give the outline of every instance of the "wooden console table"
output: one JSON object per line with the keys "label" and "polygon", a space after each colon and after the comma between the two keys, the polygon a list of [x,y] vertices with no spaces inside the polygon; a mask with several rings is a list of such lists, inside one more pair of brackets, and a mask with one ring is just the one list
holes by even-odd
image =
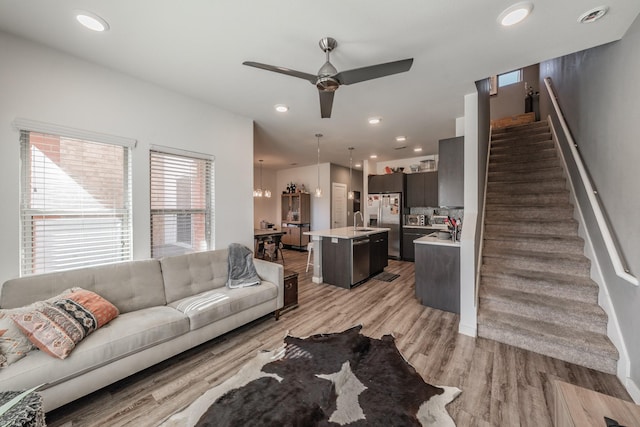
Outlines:
{"label": "wooden console table", "polygon": [[554,419],[556,427],[602,427],[606,426],[604,416],[616,420],[620,425],[629,426],[640,426],[640,406],[633,403],[616,398],[560,381],[554,381],[555,402]]}

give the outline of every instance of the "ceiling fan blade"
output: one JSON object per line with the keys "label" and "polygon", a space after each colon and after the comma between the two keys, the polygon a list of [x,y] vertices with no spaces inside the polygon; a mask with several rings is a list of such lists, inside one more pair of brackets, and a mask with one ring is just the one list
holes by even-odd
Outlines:
{"label": "ceiling fan blade", "polygon": [[331,91],[319,91],[320,100],[321,118],[330,118],[331,116],[332,106],[335,92]]}
{"label": "ceiling fan blade", "polygon": [[283,67],[269,65],[250,61],[246,61],[242,64],[249,66],[283,74],[304,79],[315,85],[318,78],[316,75],[311,74],[298,71]]}
{"label": "ceiling fan blade", "polygon": [[413,62],[413,58],[408,59],[380,64],[349,70],[339,72],[333,76],[336,79],[342,84],[347,85],[391,75],[408,71],[411,67]]}

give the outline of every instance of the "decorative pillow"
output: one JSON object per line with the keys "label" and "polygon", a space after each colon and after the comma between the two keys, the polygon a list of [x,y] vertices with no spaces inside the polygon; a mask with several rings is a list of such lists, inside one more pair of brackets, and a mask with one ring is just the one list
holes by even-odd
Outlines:
{"label": "decorative pillow", "polygon": [[21,359],[30,351],[36,349],[31,342],[21,331],[13,321],[10,316],[12,315],[30,311],[43,304],[41,303],[36,303],[29,306],[13,309],[0,309],[0,367],[5,367]]}
{"label": "decorative pillow", "polygon": [[94,331],[118,316],[119,312],[115,306],[100,296],[90,291],[79,288],[72,288],[69,293],[63,293],[59,298],[46,301],[41,306],[27,312],[11,315],[11,318],[24,333],[31,342],[43,351],[55,357],[62,359],[66,358],[80,341]]}

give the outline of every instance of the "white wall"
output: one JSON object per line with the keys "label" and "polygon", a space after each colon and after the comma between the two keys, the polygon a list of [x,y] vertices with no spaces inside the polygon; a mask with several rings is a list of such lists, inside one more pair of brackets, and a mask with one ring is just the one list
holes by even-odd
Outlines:
{"label": "white wall", "polygon": [[0,281],[19,275],[19,134],[11,125],[17,117],[136,139],[138,143],[133,152],[133,253],[135,259],[147,258],[150,254],[149,173],[148,147],[152,144],[180,148],[215,155],[215,236],[218,249],[236,241],[253,248],[253,203],[252,196],[253,174],[253,124],[251,120],[150,84],[25,40],[0,32],[0,180],[3,208],[0,217]]}
{"label": "white wall", "polygon": [[[277,171],[277,194],[279,195],[285,190],[288,183],[293,182],[298,187],[304,184],[307,191],[311,193],[311,230],[322,230],[330,228],[330,204],[331,200],[330,163],[320,163],[320,186],[323,191],[323,196],[319,198],[314,197],[313,193],[318,183],[318,170],[317,165],[294,168]],[[278,200],[277,213],[281,212],[281,200],[278,196]]]}

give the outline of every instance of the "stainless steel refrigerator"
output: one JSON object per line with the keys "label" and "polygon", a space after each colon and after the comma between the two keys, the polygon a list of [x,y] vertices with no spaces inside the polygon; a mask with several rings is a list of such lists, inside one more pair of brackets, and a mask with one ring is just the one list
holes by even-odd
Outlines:
{"label": "stainless steel refrigerator", "polygon": [[388,243],[388,257],[396,259],[401,259],[402,224],[401,219],[403,202],[401,193],[384,193],[382,194],[369,194],[367,202],[367,210],[370,226],[375,227],[389,228]]}

